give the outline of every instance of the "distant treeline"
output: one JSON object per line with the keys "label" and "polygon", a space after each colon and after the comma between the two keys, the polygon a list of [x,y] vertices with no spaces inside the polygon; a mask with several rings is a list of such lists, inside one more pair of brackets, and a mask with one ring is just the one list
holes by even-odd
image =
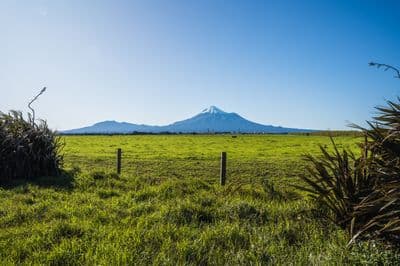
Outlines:
{"label": "distant treeline", "polygon": [[150,132],[140,132],[134,131],[136,132],[122,133],[64,133],[60,132],[57,134],[64,136],[89,136],[104,135],[108,136],[121,135],[229,135],[282,135],[286,135],[289,133],[253,133],[231,132],[156,132],[158,133]]}
{"label": "distant treeline", "polygon": [[[111,136],[118,135],[176,135],[177,133],[165,132],[154,133],[150,132],[143,132],[133,131],[135,132],[121,133],[111,133],[113,132],[105,133],[66,133],[58,132],[59,135],[66,136],[86,136],[107,135]],[[183,134],[181,133],[179,133],[179,134]]]}
{"label": "distant treeline", "polygon": [[255,133],[233,132],[205,132],[201,133],[197,132],[160,132],[156,133],[152,132],[138,132],[138,131],[126,133],[89,133],[65,134],[61,132],[57,133],[60,135],[67,136],[90,136],[103,135],[107,136],[122,135],[289,135],[312,136],[330,136],[334,137],[339,136],[353,136],[355,137],[362,136],[362,132],[358,131],[339,131],[324,131],[302,132],[280,133]]}
{"label": "distant treeline", "polygon": [[291,135],[319,136],[330,136],[334,137],[341,136],[350,136],[359,137],[363,136],[363,132],[354,130],[338,130],[330,131],[327,130],[323,131],[306,132],[302,132],[288,133]]}

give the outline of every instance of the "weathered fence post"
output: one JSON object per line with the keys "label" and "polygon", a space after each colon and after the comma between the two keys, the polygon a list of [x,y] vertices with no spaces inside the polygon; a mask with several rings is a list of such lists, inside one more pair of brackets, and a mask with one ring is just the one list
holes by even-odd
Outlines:
{"label": "weathered fence post", "polygon": [[222,152],[221,154],[221,158],[220,175],[220,183],[222,186],[225,185],[226,181],[226,163],[227,159],[226,152]]}
{"label": "weathered fence post", "polygon": [[117,174],[120,174],[121,172],[121,162],[122,152],[121,148],[118,148],[117,153]]}

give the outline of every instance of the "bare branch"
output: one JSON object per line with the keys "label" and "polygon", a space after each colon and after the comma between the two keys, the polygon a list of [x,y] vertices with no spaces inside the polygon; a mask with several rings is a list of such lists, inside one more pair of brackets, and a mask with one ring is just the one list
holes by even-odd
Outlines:
{"label": "bare branch", "polygon": [[390,69],[394,71],[396,74],[395,78],[399,78],[400,80],[400,70],[397,68],[390,65],[373,62],[371,62],[370,61],[369,66],[374,66],[378,68],[384,68],[384,71],[386,71]]}
{"label": "bare branch", "polygon": [[43,94],[46,90],[46,87],[45,87],[38,93],[40,94],[38,94],[29,102],[28,107],[32,112],[32,122],[34,125],[35,117],[35,111],[31,106],[32,103],[37,100],[39,96]]}

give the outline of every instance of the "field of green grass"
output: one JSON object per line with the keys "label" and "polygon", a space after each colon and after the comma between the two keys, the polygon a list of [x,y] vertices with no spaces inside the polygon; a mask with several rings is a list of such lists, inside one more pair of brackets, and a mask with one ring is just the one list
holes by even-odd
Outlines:
{"label": "field of green grass", "polygon": [[[66,144],[64,149],[66,174],[57,179],[46,177],[30,183],[17,182],[0,187],[0,264],[105,265],[129,264],[134,265],[261,265],[269,264],[278,265],[387,265],[400,263],[400,255],[376,243],[360,243],[347,248],[348,234],[328,221],[310,199],[292,186],[300,183],[298,176],[304,174],[305,163],[301,158],[303,153],[319,154],[318,144],[330,146],[330,138],[322,136],[268,135],[264,136],[240,135],[233,139],[230,135],[201,135],[165,136],[75,136],[63,137]],[[221,151],[226,151],[228,156],[226,187],[219,186],[219,157]],[[334,138],[340,147],[347,147],[358,153],[357,138],[348,136]],[[116,148],[123,148],[122,175],[116,175]]]}

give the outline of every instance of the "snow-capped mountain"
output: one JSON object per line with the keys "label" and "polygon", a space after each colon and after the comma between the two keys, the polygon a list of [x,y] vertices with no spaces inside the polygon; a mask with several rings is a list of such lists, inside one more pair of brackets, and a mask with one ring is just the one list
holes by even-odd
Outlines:
{"label": "snow-capped mountain", "polygon": [[220,114],[228,114],[217,107],[215,106],[211,106],[207,108],[202,111],[201,113],[206,113],[215,114],[219,113]]}
{"label": "snow-capped mountain", "polygon": [[131,133],[135,132],[158,133],[162,132],[179,133],[206,133],[231,132],[254,133],[278,133],[301,132],[309,132],[313,130],[291,128],[287,128],[276,126],[259,124],[248,120],[235,113],[228,113],[214,106],[210,106],[198,114],[191,118],[173,123],[165,126],[158,126],[140,125],[123,122],[109,121],[100,122],[88,127],[64,131],[63,134],[96,134],[119,133]]}

